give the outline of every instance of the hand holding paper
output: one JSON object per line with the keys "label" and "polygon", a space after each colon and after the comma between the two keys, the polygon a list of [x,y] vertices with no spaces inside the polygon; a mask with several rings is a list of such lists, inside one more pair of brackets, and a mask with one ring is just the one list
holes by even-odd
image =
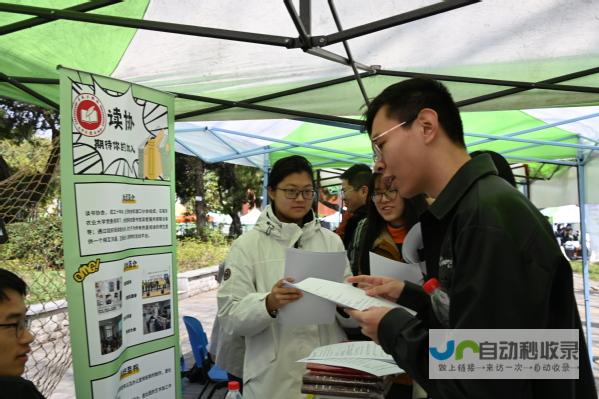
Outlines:
{"label": "hand holding paper", "polygon": [[294,281],[294,277],[288,277],[284,279],[278,280],[272,288],[271,292],[266,299],[266,306],[269,313],[277,311],[284,306],[301,298],[304,295],[301,291],[289,285],[289,283]]}
{"label": "hand holding paper", "polygon": [[[393,308],[401,306],[386,299],[367,295],[365,291],[347,284],[324,280],[316,278],[308,278],[293,285],[292,286],[301,290],[326,299],[339,305],[345,308],[364,310],[374,307],[378,307]],[[413,314],[413,311],[406,309]]]}
{"label": "hand holding paper", "polygon": [[394,279],[389,277],[362,275],[350,277],[346,280],[350,283],[357,283],[364,287],[365,293],[370,296],[379,296],[393,302],[397,301],[401,294],[405,285],[403,281]]}
{"label": "hand holding paper", "polygon": [[346,310],[347,313],[356,320],[357,320],[361,327],[361,330],[363,334],[371,338],[375,343],[379,344],[378,337],[378,327],[382,319],[391,309],[390,308],[376,307],[375,308],[371,308],[365,311],[351,310]]}

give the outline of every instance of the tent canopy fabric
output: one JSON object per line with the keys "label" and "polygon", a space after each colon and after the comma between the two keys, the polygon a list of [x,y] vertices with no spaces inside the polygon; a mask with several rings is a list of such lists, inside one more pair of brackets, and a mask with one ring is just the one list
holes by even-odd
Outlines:
{"label": "tent canopy fabric", "polygon": [[[81,3],[75,0],[10,0],[0,4],[0,95],[52,107],[58,103],[57,65],[84,70],[176,93],[176,121],[193,123],[200,130],[188,125],[177,125],[178,151],[200,156],[207,161],[232,158],[232,154],[259,149],[235,162],[259,167],[291,153],[305,154],[319,167],[343,167],[370,159],[370,146],[365,135],[349,135],[360,128],[360,118],[366,99],[376,96],[384,87],[415,74],[429,74],[443,80],[461,107],[471,150],[485,148],[505,153],[512,162],[575,159],[579,148],[563,147],[526,140],[557,141],[561,143],[595,145],[599,86],[599,43],[596,39],[599,3],[582,0],[530,2],[499,0],[480,2],[468,0],[433,1],[409,0],[368,3],[357,0],[346,0],[331,8],[325,0],[251,0],[240,2],[177,0],[105,0]],[[580,138],[581,121],[540,130],[524,130],[568,118],[553,109],[566,107],[572,115],[588,117],[590,141]],[[348,136],[308,147],[281,142],[304,143],[338,136]],[[487,136],[515,136],[508,141],[489,141]],[[350,58],[341,40],[346,37]],[[223,131],[204,129],[216,126]],[[351,57],[356,72],[348,64]],[[235,131],[247,135],[233,137]]]}

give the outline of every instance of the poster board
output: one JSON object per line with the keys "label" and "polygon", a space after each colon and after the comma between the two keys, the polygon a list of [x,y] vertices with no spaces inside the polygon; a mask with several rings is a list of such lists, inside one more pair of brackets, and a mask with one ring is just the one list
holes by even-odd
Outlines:
{"label": "poster board", "polygon": [[131,83],[60,67],[61,113],[61,183],[65,269],[76,395],[77,399],[122,398],[180,398],[179,342],[177,302],[174,214],[174,124],[172,95]]}

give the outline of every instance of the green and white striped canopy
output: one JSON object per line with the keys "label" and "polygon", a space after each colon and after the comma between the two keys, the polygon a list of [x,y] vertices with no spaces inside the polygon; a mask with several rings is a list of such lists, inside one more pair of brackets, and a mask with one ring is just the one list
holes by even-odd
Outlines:
{"label": "green and white striped canopy", "polygon": [[[338,30],[327,1],[319,0],[287,2],[275,0],[224,1],[220,0],[140,0],[83,2],[70,0],[16,0],[0,3],[0,95],[51,107],[58,102],[57,65],[105,75],[176,93],[176,120],[195,124],[178,126],[179,151],[202,156],[207,161],[230,158],[235,154],[271,144],[270,152],[234,162],[263,166],[267,155],[270,162],[291,152],[271,150],[293,144],[264,140],[272,138],[298,144],[286,150],[307,155],[315,164],[343,168],[354,162],[368,161],[371,146],[363,134],[305,146],[300,145],[352,132],[346,127],[363,111],[364,96],[373,97],[390,84],[413,74],[430,74],[444,80],[462,110],[471,150],[485,148],[502,152],[513,162],[532,162],[536,160],[566,160],[576,157],[577,148],[516,140],[534,140],[592,144],[597,137],[599,94],[599,45],[598,36],[599,2],[550,0],[542,1],[494,0],[479,2],[456,0],[442,2],[415,0],[366,2],[357,0],[338,1],[336,11],[361,79],[363,94],[350,66],[342,64],[348,56],[342,43],[335,41]],[[292,17],[296,10],[303,18],[307,40],[302,41]],[[234,137],[226,132],[193,131],[194,127],[217,126],[223,130],[248,134]],[[574,117],[576,121],[541,130],[526,130]],[[510,141],[484,141],[487,136],[506,136],[516,134]],[[380,30],[372,24],[395,26]],[[306,18],[306,4],[310,4],[310,19]]]}

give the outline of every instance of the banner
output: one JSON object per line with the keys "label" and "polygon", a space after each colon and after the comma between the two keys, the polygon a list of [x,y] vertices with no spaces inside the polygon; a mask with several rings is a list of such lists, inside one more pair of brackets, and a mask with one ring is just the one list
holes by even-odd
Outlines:
{"label": "banner", "polygon": [[174,138],[173,99],[171,95],[141,86],[66,68],[60,68],[61,158],[61,182],[65,268],[76,395],[77,399],[140,398],[165,399],[180,398],[179,339],[178,327],[174,214]]}

